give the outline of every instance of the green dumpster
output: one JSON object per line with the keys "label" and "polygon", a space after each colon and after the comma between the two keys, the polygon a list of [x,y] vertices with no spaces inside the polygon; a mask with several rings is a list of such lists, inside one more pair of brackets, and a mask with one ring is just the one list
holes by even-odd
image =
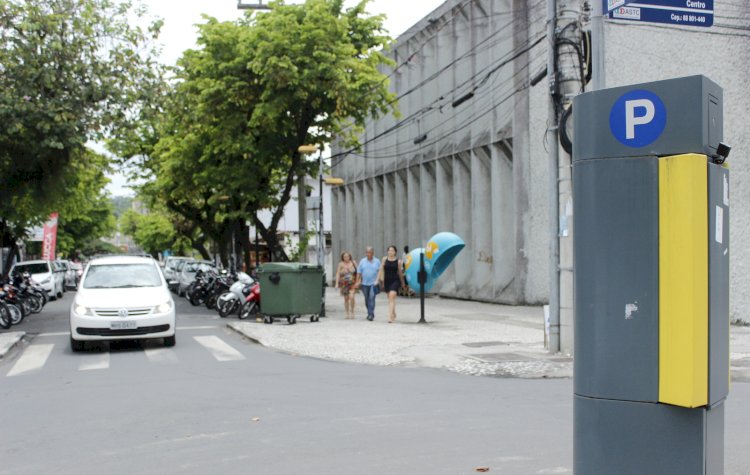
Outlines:
{"label": "green dumpster", "polygon": [[295,323],[297,318],[303,315],[310,315],[311,322],[317,322],[322,311],[324,299],[324,274],[322,268],[315,265],[299,263],[268,263],[258,268],[258,275],[261,292],[261,313],[263,314],[265,323],[273,323],[275,318],[286,318],[290,324]]}

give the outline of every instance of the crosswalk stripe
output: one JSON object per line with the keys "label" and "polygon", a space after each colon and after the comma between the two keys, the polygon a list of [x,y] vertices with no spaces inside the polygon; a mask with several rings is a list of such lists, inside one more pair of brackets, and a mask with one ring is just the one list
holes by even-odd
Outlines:
{"label": "crosswalk stripe", "polygon": [[13,367],[6,376],[13,376],[26,373],[40,369],[46,362],[54,347],[54,344],[46,344],[42,345],[31,345],[26,349]]}
{"label": "crosswalk stripe", "polygon": [[171,349],[165,348],[155,348],[151,349],[146,349],[145,351],[146,355],[150,361],[154,362],[159,363],[173,364],[178,362],[175,352]]}
{"label": "crosswalk stripe", "polygon": [[194,339],[200,344],[210,351],[215,358],[219,361],[223,361],[244,360],[245,358],[241,353],[231,346],[226,343],[217,336],[195,336]]}
{"label": "crosswalk stripe", "polygon": [[78,370],[83,371],[103,369],[109,368],[110,358],[110,352],[101,352],[103,353],[82,355],[80,356],[83,360],[79,365]]}

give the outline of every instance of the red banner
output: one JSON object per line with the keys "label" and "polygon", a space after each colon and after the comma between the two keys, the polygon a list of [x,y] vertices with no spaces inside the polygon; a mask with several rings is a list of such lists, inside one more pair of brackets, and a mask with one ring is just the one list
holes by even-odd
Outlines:
{"label": "red banner", "polygon": [[56,239],[58,219],[58,213],[52,213],[49,218],[49,219],[44,225],[43,231],[42,254],[42,259],[47,260],[54,260],[55,258]]}

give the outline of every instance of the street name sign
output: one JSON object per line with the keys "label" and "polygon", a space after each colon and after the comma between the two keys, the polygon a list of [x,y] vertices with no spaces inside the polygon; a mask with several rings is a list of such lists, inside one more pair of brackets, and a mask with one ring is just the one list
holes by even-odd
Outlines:
{"label": "street name sign", "polygon": [[614,0],[603,0],[603,6],[609,19],[683,25],[688,26],[709,27],[713,26],[714,9],[714,0],[644,0],[640,1]]}

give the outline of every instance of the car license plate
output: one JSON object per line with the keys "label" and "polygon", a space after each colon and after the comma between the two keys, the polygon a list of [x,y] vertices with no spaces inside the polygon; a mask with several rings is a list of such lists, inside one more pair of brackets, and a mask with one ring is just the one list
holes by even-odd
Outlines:
{"label": "car license plate", "polygon": [[110,323],[110,329],[114,330],[135,329],[137,328],[137,321],[114,321]]}

